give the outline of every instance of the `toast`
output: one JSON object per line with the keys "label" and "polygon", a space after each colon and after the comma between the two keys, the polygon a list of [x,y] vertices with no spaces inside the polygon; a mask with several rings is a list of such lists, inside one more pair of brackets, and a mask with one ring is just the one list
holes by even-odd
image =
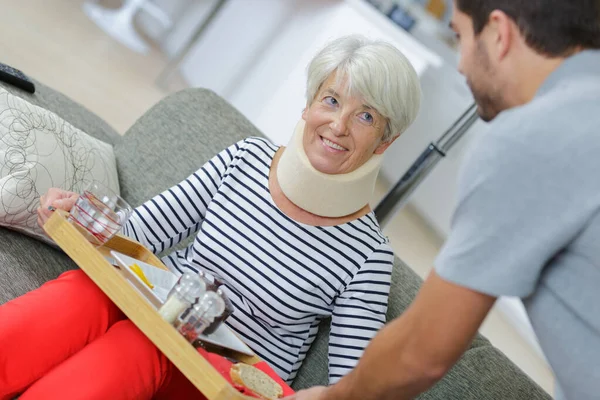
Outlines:
{"label": "toast", "polygon": [[283,397],[283,390],[280,384],[279,384],[264,372],[250,365],[239,363],[232,365],[230,371],[230,375],[233,382],[249,389],[262,398],[268,400],[275,400]]}

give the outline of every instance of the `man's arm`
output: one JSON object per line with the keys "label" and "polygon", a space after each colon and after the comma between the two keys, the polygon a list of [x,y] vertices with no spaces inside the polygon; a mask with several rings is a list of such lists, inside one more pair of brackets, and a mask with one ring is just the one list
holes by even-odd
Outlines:
{"label": "man's arm", "polygon": [[467,349],[484,319],[495,302],[495,298],[446,281],[432,271],[412,304],[405,313],[382,329],[369,345],[356,368],[337,384],[321,391],[308,392],[306,398],[301,391],[296,395],[298,400],[361,400],[410,399],[429,388],[445,375]]}

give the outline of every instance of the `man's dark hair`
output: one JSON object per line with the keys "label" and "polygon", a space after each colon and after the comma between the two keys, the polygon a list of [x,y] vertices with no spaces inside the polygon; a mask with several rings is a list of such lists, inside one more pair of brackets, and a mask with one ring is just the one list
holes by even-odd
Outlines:
{"label": "man's dark hair", "polygon": [[600,48],[600,0],[456,0],[457,8],[472,18],[475,34],[480,34],[489,21],[489,17],[492,11],[497,10],[502,11],[515,21],[529,46],[539,53],[552,57],[567,56],[578,48]]}

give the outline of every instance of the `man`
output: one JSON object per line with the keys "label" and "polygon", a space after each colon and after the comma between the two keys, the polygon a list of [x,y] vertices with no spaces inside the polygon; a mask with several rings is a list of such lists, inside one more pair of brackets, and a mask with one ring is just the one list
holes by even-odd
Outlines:
{"label": "man", "polygon": [[429,388],[447,372],[467,348],[498,295],[521,296],[565,399],[584,400],[600,397],[600,49],[600,0],[455,0],[452,27],[460,40],[461,50],[460,72],[465,75],[478,105],[479,116],[486,121],[495,120],[489,133],[481,137],[464,168],[451,233],[429,276],[413,303],[404,314],[381,330],[368,347],[356,368],[336,385],[299,392],[294,398],[299,400],[410,399]]}

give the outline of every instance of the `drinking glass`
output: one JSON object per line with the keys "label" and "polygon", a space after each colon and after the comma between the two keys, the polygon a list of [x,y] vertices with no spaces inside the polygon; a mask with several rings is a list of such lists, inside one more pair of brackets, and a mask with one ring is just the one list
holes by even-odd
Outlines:
{"label": "drinking glass", "polygon": [[118,232],[119,232],[132,214],[132,208],[126,201],[100,182],[94,181],[87,185],[79,197],[71,210],[68,218],[86,237],[92,244],[98,247],[104,244]]}

